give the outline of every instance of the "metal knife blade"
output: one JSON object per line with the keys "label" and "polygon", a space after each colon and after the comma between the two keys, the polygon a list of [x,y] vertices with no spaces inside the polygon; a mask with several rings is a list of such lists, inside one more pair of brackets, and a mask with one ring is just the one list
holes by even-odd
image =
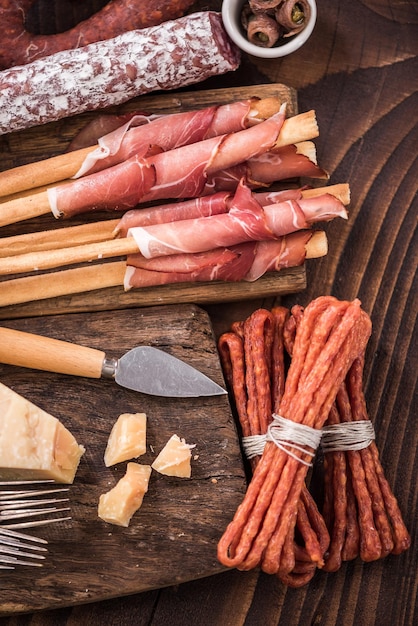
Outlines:
{"label": "metal knife blade", "polygon": [[151,395],[166,397],[194,397],[223,395],[227,393],[223,388],[194,367],[162,350],[149,346],[137,346],[129,351],[118,360],[106,359],[103,369],[103,377],[113,377],[118,384],[126,388]]}

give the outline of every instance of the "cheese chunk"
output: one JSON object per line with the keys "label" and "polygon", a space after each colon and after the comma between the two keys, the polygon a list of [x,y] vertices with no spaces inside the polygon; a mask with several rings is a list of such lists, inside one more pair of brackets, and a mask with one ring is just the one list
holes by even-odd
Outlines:
{"label": "cheese chunk", "polygon": [[180,439],[177,435],[173,435],[166,444],[152,464],[151,467],[160,473],[165,475],[186,478],[190,478],[191,474],[191,449],[196,446],[185,443],[185,439]]}
{"label": "cheese chunk", "polygon": [[81,457],[85,451],[84,447],[78,444],[74,437],[59,420],[35,405],[0,382],[0,480],[28,480],[51,479],[61,483],[71,484],[74,479]]}
{"label": "cheese chunk", "polygon": [[108,441],[104,457],[105,465],[108,467],[117,463],[138,457],[146,452],[146,413],[126,413],[119,416],[111,431]]}
{"label": "cheese chunk", "polygon": [[131,462],[127,464],[126,473],[110,491],[100,496],[98,510],[98,516],[106,522],[121,526],[128,527],[133,514],[140,508],[145,494],[148,490],[148,486],[151,473],[151,466]]}

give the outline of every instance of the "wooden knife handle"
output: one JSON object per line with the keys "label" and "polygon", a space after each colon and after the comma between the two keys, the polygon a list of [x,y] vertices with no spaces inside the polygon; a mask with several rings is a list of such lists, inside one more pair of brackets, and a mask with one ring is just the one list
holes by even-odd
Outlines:
{"label": "wooden knife handle", "polygon": [[8,364],[41,370],[92,378],[100,378],[105,353],[99,350],[77,345],[67,342],[6,328],[0,328],[0,362]]}

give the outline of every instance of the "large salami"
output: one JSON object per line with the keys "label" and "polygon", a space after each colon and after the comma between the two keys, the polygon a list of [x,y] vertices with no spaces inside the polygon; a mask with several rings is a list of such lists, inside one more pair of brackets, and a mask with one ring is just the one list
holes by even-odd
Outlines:
{"label": "large salami", "polygon": [[0,134],[35,126],[87,111],[97,110],[120,104],[140,95],[158,90],[169,90],[200,82],[211,76],[222,74],[236,69],[239,64],[240,54],[230,41],[223,27],[220,14],[212,11],[196,13],[152,27],[127,32],[117,37],[72,50],[63,51],[23,66],[16,67],[0,72]]}
{"label": "large salami", "polygon": [[36,59],[50,55],[60,51],[85,46],[91,43],[111,38],[129,30],[138,29],[156,25],[162,22],[182,16],[191,5],[193,0],[162,0],[157,4],[141,0],[111,0],[101,10],[67,31],[49,35],[34,35],[26,29],[26,18],[31,6],[35,4],[35,0],[0,0],[0,11],[2,18],[2,31],[0,35],[0,64],[1,70],[11,66],[26,64]]}

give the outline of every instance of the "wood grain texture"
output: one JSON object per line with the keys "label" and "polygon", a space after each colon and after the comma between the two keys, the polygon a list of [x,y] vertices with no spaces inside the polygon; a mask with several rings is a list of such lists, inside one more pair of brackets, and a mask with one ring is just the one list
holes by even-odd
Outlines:
{"label": "wood grain texture", "polygon": [[[32,370],[0,364],[1,381],[62,421],[86,449],[69,494],[72,520],[55,526],[38,530],[37,535],[50,540],[45,565],[35,573],[39,593],[33,593],[33,570],[19,568],[3,577],[0,593],[0,614],[59,607],[108,598],[179,583],[216,573],[224,569],[217,561],[214,547],[229,517],[241,499],[245,484],[243,467],[236,429],[226,397],[179,399],[152,397],[122,388],[112,381],[87,379]],[[49,317],[46,325],[41,318],[23,319],[7,326],[53,338],[77,341],[82,345],[103,350],[108,356],[117,358],[136,345],[147,344],[161,348],[193,365],[220,384],[223,380],[208,314],[192,304],[106,313]],[[98,496],[110,489],[125,474],[126,462],[106,469],[103,456],[110,430],[119,415],[126,412],[145,412],[147,416],[147,452],[137,460],[150,465],[171,435],[176,434],[195,446],[192,455],[192,479],[184,480],[166,477],[154,472],[140,511],[134,516],[128,528],[114,526],[97,519]]]}
{"label": "wood grain texture", "polygon": [[[417,446],[417,336],[416,332],[417,294],[416,274],[417,260],[416,224],[417,218],[417,141],[418,11],[416,2],[320,0],[318,4],[318,23],[311,38],[300,51],[273,63],[244,56],[240,70],[205,85],[212,89],[279,81],[297,89],[299,110],[316,109],[321,132],[317,143],[319,161],[331,172],[331,181],[349,180],[352,192],[349,222],[330,224],[327,230],[330,242],[329,256],[309,266],[307,288],[301,293],[279,299],[285,304],[306,303],[318,295],[330,293],[343,298],[360,297],[374,324],[366,362],[366,395],[371,419],[375,422],[382,462],[413,539],[409,552],[366,565],[358,561],[346,564],[335,574],[318,573],[306,589],[288,590],[273,577],[253,572],[230,571],[180,585],[83,606],[0,620],[1,626],[53,626],[61,624],[176,626],[336,626],[414,626],[418,621],[418,578],[416,454]],[[206,306],[216,333],[223,332],[233,320],[245,318],[257,306],[271,306],[275,298],[269,298]],[[200,5],[218,9],[221,2],[212,1]],[[12,159],[6,148],[5,159]]]}

